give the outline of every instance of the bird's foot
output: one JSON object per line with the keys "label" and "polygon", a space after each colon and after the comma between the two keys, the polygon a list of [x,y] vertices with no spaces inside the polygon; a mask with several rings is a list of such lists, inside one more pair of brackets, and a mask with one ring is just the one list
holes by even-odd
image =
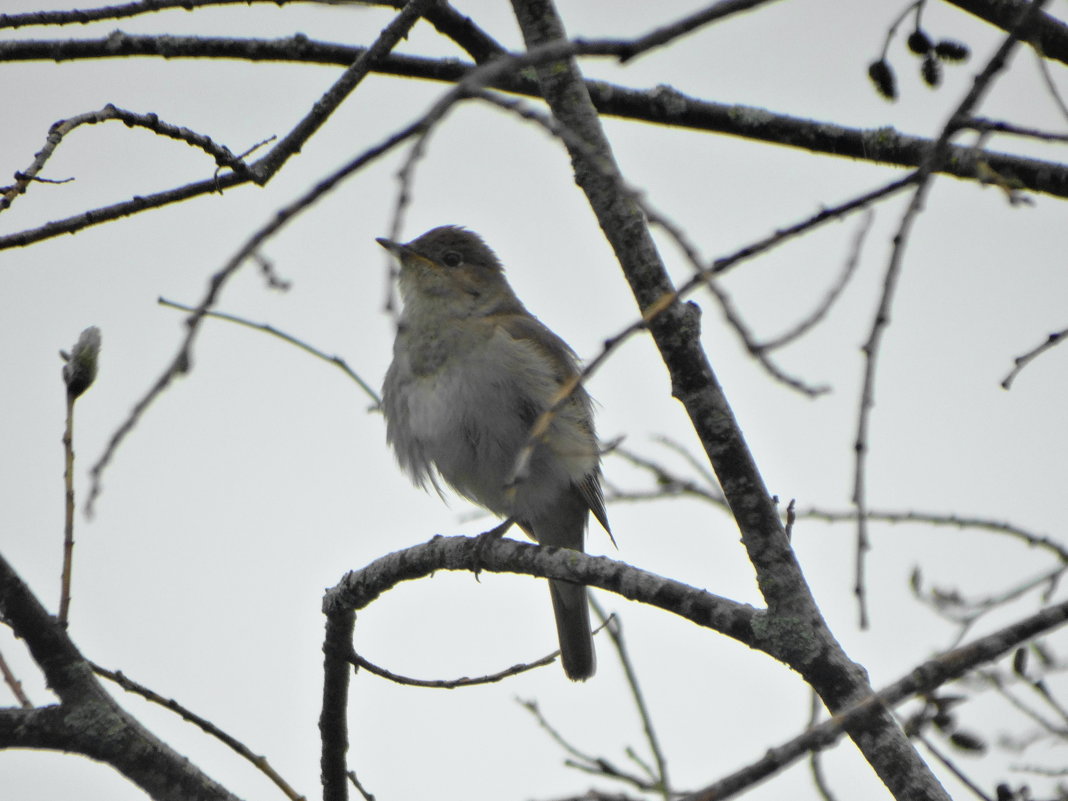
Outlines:
{"label": "bird's foot", "polygon": [[472,539],[472,546],[475,560],[474,576],[478,582],[485,550],[490,544],[500,539],[514,523],[513,518],[508,518],[497,526],[478,535]]}

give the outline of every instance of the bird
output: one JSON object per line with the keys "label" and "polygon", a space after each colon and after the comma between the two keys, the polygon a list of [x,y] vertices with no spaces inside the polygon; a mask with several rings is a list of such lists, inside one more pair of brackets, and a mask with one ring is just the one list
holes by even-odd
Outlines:
{"label": "bird", "polygon": [[[591,398],[581,383],[575,351],[525,308],[507,281],[501,261],[479,235],[461,226],[439,226],[404,244],[381,237],[375,240],[399,261],[398,287],[402,303],[391,361],[384,380],[382,398],[387,437],[400,465],[418,487],[438,486],[438,476],[460,495],[517,525],[540,545],[583,551],[590,511],[611,537],[601,485],[600,450],[594,427]],[[596,664],[585,585],[551,578],[549,584],[564,672],[574,682],[593,676]],[[565,386],[572,390],[542,433],[531,439],[533,424],[556,402]],[[521,454],[526,461],[516,477]]]}

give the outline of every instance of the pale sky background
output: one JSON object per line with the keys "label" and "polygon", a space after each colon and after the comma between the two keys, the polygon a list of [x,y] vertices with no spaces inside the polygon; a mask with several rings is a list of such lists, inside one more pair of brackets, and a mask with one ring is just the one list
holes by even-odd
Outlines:
{"label": "pale sky background", "polygon": [[[385,445],[383,419],[340,371],[268,336],[213,320],[201,332],[191,373],[156,403],[112,462],[94,519],[78,518],[71,634],[87,656],[189,706],[249,745],[310,799],[319,796],[322,593],[347,571],[436,534],[478,533],[493,521],[411,487]],[[1052,350],[1025,370],[1009,393],[998,386],[1016,357],[1068,323],[1067,204],[1049,196],[1012,209],[1001,192],[939,177],[912,237],[882,355],[870,444],[869,495],[871,506],[1004,519],[1063,541],[1068,350]],[[173,357],[184,330],[182,314],[156,305],[158,296],[195,304],[211,275],[276,211],[338,165],[423,113],[449,87],[406,79],[371,77],[267,188],[240,188],[0,254],[0,549],[51,609],[58,604],[63,502],[61,350],[91,324],[104,332],[100,377],[76,408],[77,489],[84,500],[88,470],[117,426]],[[570,684],[556,665],[489,687],[448,692],[403,688],[361,673],[352,684],[350,765],[377,799],[545,799],[617,785],[563,768],[563,754],[514,699],[531,699],[575,746],[629,767],[624,748],[645,749],[638,720],[608,641],[598,637],[599,674],[585,685]],[[581,62],[586,74],[642,89],[665,83],[693,96],[846,125],[934,136],[1002,36],[970,16],[933,2],[924,17],[928,30],[972,45],[971,62],[946,68],[943,89],[930,91],[900,38],[890,49],[902,97],[891,105],[874,93],[865,74],[902,2],[794,0],[717,24],[621,68],[603,60]],[[636,316],[634,303],[559,145],[535,127],[489,107],[464,104],[433,137],[417,176],[404,239],[443,223],[462,223],[483,234],[504,261],[519,297],[586,359]],[[879,206],[855,279],[826,323],[776,357],[783,369],[834,391],[813,401],[775,384],[746,356],[708,293],[697,294],[709,354],[771,491],[802,506],[848,510],[861,357],[903,199]],[[236,152],[288,130],[339,74],[333,67],[135,59],[2,65],[0,172],[26,169],[54,121],[112,103],[208,134]],[[674,617],[598,592],[603,605],[618,612],[678,789],[694,789],[746,764],[806,726],[808,687],[779,663]],[[723,254],[900,175],[901,171],[736,139],[618,120],[605,121],[623,171],[655,207],[685,228],[707,258]],[[263,248],[291,291],[274,292],[249,264],[223,294],[219,309],[274,325],[345,360],[375,387],[389,364],[393,324],[382,308],[386,260],[373,238],[388,234],[402,150],[345,183]],[[928,581],[975,596],[998,593],[1051,566],[1050,557],[991,534],[876,525],[869,569],[872,630],[859,632],[852,594],[853,529],[803,521],[793,532],[799,558],[835,632],[879,688],[953,642],[954,632],[907,593],[908,573],[919,565]],[[513,575],[442,574],[392,590],[357,618],[357,651],[394,671],[431,679],[481,674],[540,657],[556,647],[545,583]],[[184,145],[114,123],[78,129],[58,150],[44,176],[75,183],[35,187],[0,216],[0,235],[212,175],[213,162]],[[740,601],[761,603],[733,521],[695,500],[609,506],[618,551],[594,528],[587,548]],[[314,39],[367,45],[393,15],[386,9],[271,5],[167,13],[82,27],[2,31],[4,39],[104,36],[109,32],[281,37],[300,31]],[[861,221],[854,216],[738,269],[724,283],[758,336],[774,336],[807,314],[838,275]],[[655,442],[661,433],[699,450],[650,341],[637,337],[591,379],[600,435],[687,472],[686,463]],[[74,756],[19,751],[0,753],[0,784],[6,801],[137,799],[144,795],[111,769]],[[124,696],[134,715],[232,791],[246,798],[282,797],[266,779],[223,746],[168,713]],[[691,1],[648,4],[579,0],[559,3],[571,36],[633,36],[702,6]],[[1066,130],[1028,51],[1020,51],[981,109],[983,115],[1056,131]],[[830,784],[845,798],[889,797],[848,741],[825,758]],[[1068,764],[1064,746],[1015,759],[957,757],[992,793],[994,780],[1030,781],[1006,763]],[[476,0],[456,5],[511,48],[522,43],[508,4]],[[1029,731],[1002,701],[987,696],[960,711],[968,729]],[[814,798],[804,763],[748,794],[751,799]],[[36,704],[50,698],[21,647],[2,629],[0,644]],[[399,52],[461,56],[422,24]],[[604,466],[609,485],[638,490],[650,482],[612,456]],[[992,147],[1063,161],[1065,149],[995,138]],[[975,627],[983,634],[1038,607],[1033,594]],[[675,248],[662,250],[677,281],[689,272]],[[1047,10],[1065,19],[1068,2],[1055,0]],[[1063,68],[1051,66],[1063,94],[1068,94]],[[1063,632],[1050,640],[1063,656],[1068,646]]]}

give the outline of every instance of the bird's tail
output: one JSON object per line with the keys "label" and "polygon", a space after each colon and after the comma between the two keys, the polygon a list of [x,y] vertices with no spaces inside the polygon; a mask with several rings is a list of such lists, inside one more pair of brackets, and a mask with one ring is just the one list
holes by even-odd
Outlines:
{"label": "bird's tail", "polygon": [[593,675],[596,667],[593,641],[590,626],[589,607],[586,586],[563,580],[549,580],[550,592],[555,615],[563,668],[567,676],[573,681],[584,681]]}

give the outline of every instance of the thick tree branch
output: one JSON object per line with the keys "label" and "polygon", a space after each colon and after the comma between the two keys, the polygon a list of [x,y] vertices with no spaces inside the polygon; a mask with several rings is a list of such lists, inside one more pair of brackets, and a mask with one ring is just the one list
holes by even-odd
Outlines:
{"label": "thick tree branch", "polygon": [[[0,14],[0,29],[30,26],[60,26],[130,18],[156,13],[170,9],[192,10],[211,6],[234,5],[248,6],[256,2],[277,6],[302,3],[307,0],[141,0],[136,2],[86,9],[34,11],[16,14]],[[458,12],[444,0],[438,0],[422,14],[439,32],[456,42],[479,64],[503,52],[504,48],[466,16]],[[363,0],[366,2],[398,9],[402,9],[408,0]]]}
{"label": "thick tree branch", "polygon": [[[487,570],[575,580],[616,593],[631,600],[655,606],[726,635],[750,647],[766,650],[771,641],[762,641],[758,633],[766,616],[761,611],[603,557],[593,557],[506,539],[492,541],[479,549],[476,539],[461,537],[436,537],[430,541],[381,557],[360,570],[350,572],[324,596],[323,608],[329,619],[325,646],[327,678],[321,727],[333,745],[329,758],[324,750],[324,775],[343,776],[344,719],[336,716],[350,673],[344,654],[351,644],[353,614],[370,606],[379,596],[403,582],[427,577],[440,570]],[[970,643],[928,660],[894,683],[840,710],[834,717],[772,749],[751,764],[687,798],[692,801],[728,798],[789,766],[813,749],[833,744],[845,730],[855,725],[870,725],[871,716],[886,706],[893,707],[916,695],[929,692],[1007,654],[1037,636],[1048,633],[1068,621],[1068,602],[1059,603]]]}
{"label": "thick tree branch", "polygon": [[398,14],[382,31],[370,48],[360,54],[333,84],[314,104],[311,109],[252,169],[258,183],[264,183],[280,170],[287,160],[301,150],[303,146],[318,130],[372,70],[374,64],[389,53],[410,30],[426,8],[432,6],[436,0],[408,0]]}
{"label": "thick tree branch", "polygon": [[840,737],[844,727],[851,721],[860,719],[877,703],[895,706],[916,695],[930,693],[950,681],[958,679],[977,668],[990,663],[1037,636],[1051,631],[1068,621],[1068,602],[1062,602],[973,642],[930,659],[878,693],[843,711],[785,743],[771,748],[760,758],[738,771],[687,797],[683,801],[723,801],[784,769],[815,749],[830,745]]}
{"label": "thick tree branch", "polygon": [[[863,671],[847,658],[822,619],[790,547],[778,515],[738,425],[701,346],[693,309],[674,302],[650,322],[649,329],[672,378],[673,394],[682,401],[721,484],[757,574],[758,585],[768,604],[768,615],[755,621],[755,632],[772,653],[801,673],[833,711],[843,708],[872,693]],[[558,122],[587,144],[577,148],[565,137],[578,185],[583,189],[643,312],[676,293],[652,240],[644,217],[625,187],[595,108],[573,59],[537,69],[540,87]],[[946,800],[948,796],[885,708],[879,708],[861,725],[851,725],[849,733],[895,798]],[[550,0],[512,0],[528,49],[566,40],[564,29]]]}
{"label": "thick tree branch", "polygon": [[351,610],[328,616],[323,650],[324,654],[324,674],[323,699],[319,723],[321,743],[321,777],[324,801],[345,801],[348,797],[348,775],[346,757],[348,746],[348,696],[349,682],[352,671],[348,657],[352,650],[352,638],[356,615]]}
{"label": "thick tree branch", "polygon": [[[1010,32],[1023,12],[1030,6],[1030,0],[947,0],[945,1],[984,20],[1006,32]],[[1028,40],[1038,45],[1043,55],[1068,64],[1068,25],[1044,11],[1039,11],[1031,26]]]}
{"label": "thick tree branch", "polygon": [[425,543],[386,555],[359,570],[348,573],[323,598],[323,611],[329,618],[363,610],[382,594],[402,582],[427,576],[438,570],[457,570],[517,573],[548,578],[562,578],[608,590],[624,597],[669,611],[704,627],[717,631],[751,647],[764,647],[754,635],[755,620],[761,613],[754,608],[605,557],[594,557],[565,549],[538,546],[506,538],[483,543],[476,538],[438,536]]}
{"label": "thick tree branch", "polygon": [[79,753],[112,766],[159,801],[237,801],[233,795],[144,728],[114,701],[98,682],[91,667],[56,620],[49,615],[4,558],[0,555],[0,616],[26,644],[50,687],[60,699],[61,704],[32,709],[0,710],[0,748],[40,748]]}
{"label": "thick tree branch", "polygon": [[[601,114],[684,128],[716,132],[831,155],[893,166],[919,167],[933,140],[899,133],[891,128],[865,130],[775,113],[759,107],[719,104],[694,98],[665,86],[644,91],[592,80],[586,82],[591,98]],[[301,35],[279,40],[256,40],[221,38],[129,35],[117,31],[103,39],[0,42],[0,61],[49,60],[57,61],[140,56],[168,58],[221,58],[254,61],[309,63],[346,66],[353,63],[363,48],[312,41]],[[963,179],[980,180],[980,164],[1003,176],[1017,179],[1024,189],[1068,198],[1068,169],[1061,164],[954,145],[937,171]],[[372,68],[378,73],[454,83],[463,79],[476,66],[465,62],[392,55],[378,60]],[[488,86],[527,96],[541,97],[536,82],[518,70],[497,76]],[[573,47],[576,54],[605,53],[601,43],[589,42]]]}

